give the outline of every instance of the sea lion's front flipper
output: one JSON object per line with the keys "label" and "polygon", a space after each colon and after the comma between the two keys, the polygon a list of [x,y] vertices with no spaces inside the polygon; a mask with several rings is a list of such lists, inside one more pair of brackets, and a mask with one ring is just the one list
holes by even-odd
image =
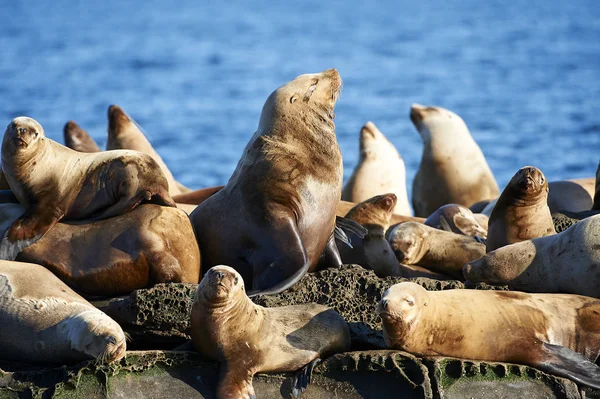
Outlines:
{"label": "sea lion's front flipper", "polygon": [[294,398],[298,398],[306,389],[311,382],[312,374],[315,366],[321,362],[321,358],[316,358],[301,369],[294,375],[294,379],[292,383],[292,394]]}
{"label": "sea lion's front flipper", "polygon": [[0,259],[5,260],[12,260],[16,259],[17,255],[27,247],[38,241],[41,237],[63,217],[63,213],[58,210],[50,207],[45,208],[43,214],[37,211],[43,207],[37,207],[29,211],[27,211],[16,220],[4,233],[0,242]]}
{"label": "sea lion's front flipper", "polygon": [[319,260],[317,267],[317,270],[322,270],[328,268],[338,268],[342,265],[342,261],[336,242],[334,233],[332,233]]}
{"label": "sea lion's front flipper", "polygon": [[[481,227],[477,224],[475,224],[473,219],[468,218],[463,215],[456,213],[453,218],[454,225],[465,235],[470,236],[478,236],[483,238],[487,238],[487,231]],[[445,220],[443,216],[441,218]]]}
{"label": "sea lion's front flipper", "polygon": [[295,221],[290,218],[285,217],[273,221],[269,236],[261,237],[259,242],[270,243],[257,249],[252,256],[257,261],[253,262],[253,278],[251,291],[247,293],[250,298],[257,295],[277,294],[290,287],[301,279],[308,271],[310,264],[309,258],[298,231]]}
{"label": "sea lion's front flipper", "polygon": [[253,373],[244,363],[237,365],[233,365],[225,363],[220,363],[220,379],[217,388],[217,398],[232,398],[257,399],[252,383]]}
{"label": "sea lion's front flipper", "polygon": [[555,375],[566,377],[581,385],[588,386],[593,388],[600,389],[600,367],[590,361],[580,354],[568,348],[556,345],[546,343],[542,343],[542,347],[543,355],[540,360],[540,364],[534,365],[537,368]]}
{"label": "sea lion's front flipper", "polygon": [[357,236],[361,239],[365,237],[368,233],[368,229],[356,222],[350,219],[344,218],[345,217],[336,216],[336,223],[334,231],[335,240],[336,239],[352,248],[352,244],[350,240],[347,235],[347,233],[351,233]]}

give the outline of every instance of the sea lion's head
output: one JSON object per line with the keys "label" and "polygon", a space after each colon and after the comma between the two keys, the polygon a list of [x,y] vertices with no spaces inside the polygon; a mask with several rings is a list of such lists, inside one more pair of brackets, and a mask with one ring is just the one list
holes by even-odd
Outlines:
{"label": "sea lion's head", "polygon": [[403,282],[394,285],[385,291],[377,307],[377,311],[383,322],[384,336],[387,345],[392,347],[401,342],[407,337],[411,326],[419,316],[423,306],[428,306],[427,291],[418,284],[410,282]]}
{"label": "sea lion's head", "polygon": [[212,267],[204,276],[199,284],[196,293],[197,300],[202,300],[213,303],[219,303],[226,302],[233,298],[240,292],[244,292],[244,281],[240,274],[234,269],[228,266],[221,265]]}
{"label": "sea lion's head", "polygon": [[[470,209],[458,204],[447,204],[440,207],[425,220],[424,224],[435,228],[451,232],[468,236],[477,236],[483,238],[487,238],[487,229],[480,225],[479,221]],[[480,215],[486,218],[488,218],[484,215]]]}
{"label": "sea lion's head", "polygon": [[406,264],[416,264],[423,256],[425,252],[425,248],[424,241],[428,234],[427,230],[419,223],[415,222],[405,222],[398,225],[390,232],[388,240],[392,249],[394,252],[399,262]]}
{"label": "sea lion's head", "polygon": [[[359,141],[360,157],[363,158],[377,159],[378,154],[382,152],[387,152],[394,151],[396,156],[401,158],[396,149],[376,126],[373,122],[369,121],[361,129]],[[386,157],[389,155],[383,155]]]}
{"label": "sea lion's head", "polygon": [[393,193],[388,193],[386,194],[378,195],[368,199],[356,205],[347,213],[345,217],[363,225],[379,225],[387,229],[397,202],[397,196]]}
{"label": "sea lion's head", "polygon": [[92,310],[80,313],[72,318],[72,323],[67,324],[69,338],[73,349],[77,351],[82,352],[100,361],[108,363],[119,360],[126,354],[126,336],[120,326],[112,319],[105,314],[97,310]]}
{"label": "sea lion's head", "polygon": [[[261,116],[260,126],[266,128],[271,121],[271,116],[276,115],[287,118],[294,118],[298,117],[303,119],[305,123],[311,124],[325,122],[332,125],[335,115],[333,111],[341,90],[342,80],[336,69],[330,69],[320,73],[300,75],[293,80],[279,88],[270,95],[263,108]],[[311,113],[319,115],[319,119],[304,120]]]}
{"label": "sea lion's head", "polygon": [[410,118],[422,138],[423,142],[428,142],[433,134],[440,132],[440,134],[451,134],[458,129],[464,130],[468,131],[466,125],[460,116],[448,110],[441,107],[429,106],[425,106],[418,104],[412,104],[410,112]]}
{"label": "sea lion's head", "polygon": [[28,117],[17,117],[7,126],[3,140],[2,149],[9,152],[9,154],[13,154],[19,151],[28,150],[36,146],[35,144],[44,139],[45,135],[43,128],[36,120]]}
{"label": "sea lion's head", "polygon": [[519,197],[537,196],[541,194],[548,194],[548,183],[540,169],[532,166],[525,166],[518,171],[513,177],[509,183],[509,185],[515,192],[519,193]]}

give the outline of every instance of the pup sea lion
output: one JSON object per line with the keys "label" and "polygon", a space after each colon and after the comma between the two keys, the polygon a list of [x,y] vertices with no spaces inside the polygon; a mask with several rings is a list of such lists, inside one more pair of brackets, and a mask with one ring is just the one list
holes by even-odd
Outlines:
{"label": "pup sea lion", "polygon": [[[26,248],[17,256],[17,260],[39,264],[47,268],[63,281],[79,293],[90,296],[114,296],[128,294],[135,290],[166,282],[198,283],[200,272],[200,255],[191,224],[186,214],[181,210],[149,204],[144,204],[127,213],[109,219],[83,224],[72,224],[58,223],[43,236],[40,240]],[[0,204],[0,230],[4,230],[25,211],[20,204]]]}
{"label": "pup sea lion", "polygon": [[422,356],[445,356],[493,362],[508,362],[528,365],[553,374],[569,378],[580,384],[600,389],[600,367],[594,364],[600,353],[600,300],[574,295],[542,294],[527,294],[509,291],[453,290],[429,292],[416,283],[404,282],[393,286],[385,292],[378,306],[378,311],[383,321],[384,340],[388,346]]}
{"label": "pup sea lion", "polygon": [[35,363],[73,363],[95,358],[107,362],[119,360],[126,354],[126,338],[120,326],[105,314],[74,292],[44,267],[38,265],[20,262],[0,261],[0,340],[0,356],[1,360]]}
{"label": "pup sea lion", "polygon": [[461,234],[474,237],[477,236],[485,239],[487,236],[487,229],[480,225],[478,220],[470,209],[457,204],[448,204],[439,208],[426,219],[424,224],[429,226],[458,234]]}
{"label": "pup sea lion", "polygon": [[367,228],[368,232],[362,239],[351,236],[352,248],[342,245],[338,245],[343,264],[358,264],[375,271],[376,275],[380,277],[391,276],[400,276],[399,264],[384,234],[389,227],[391,221],[392,213],[395,208],[397,198],[395,194],[390,193],[382,195],[378,195],[360,203],[351,209],[345,217],[358,223]]}
{"label": "pup sea lion", "polygon": [[485,256],[468,264],[463,268],[464,276],[469,282],[484,282],[492,284],[507,284],[510,289],[532,292],[558,292],[600,297],[600,215],[595,215],[581,221],[559,234],[537,238],[505,246],[490,252]]}
{"label": "pup sea lion", "polygon": [[70,148],[76,151],[89,153],[100,152],[101,150],[91,136],[74,121],[68,121],[65,125],[63,130],[65,145]]}
{"label": "pup sea lion", "polygon": [[252,382],[253,374],[260,372],[276,372],[297,370],[318,359],[350,349],[350,337],[347,323],[336,311],[322,305],[308,304],[266,308],[255,304],[246,296],[243,278],[232,268],[225,266],[215,266],[208,271],[198,286],[192,307],[191,320],[191,335],[194,348],[202,354],[220,362],[220,379],[217,389],[218,399],[235,398],[255,398]]}
{"label": "pup sea lion", "polygon": [[424,146],[420,165],[413,183],[412,203],[416,216],[426,217],[443,205],[454,203],[468,207],[480,201],[491,199],[499,196],[499,190],[497,184],[480,148],[473,139],[464,121],[455,113],[440,107],[427,107],[413,103],[410,113],[410,118],[421,136]]}
{"label": "pup sea lion", "polygon": [[515,174],[498,199],[494,207],[489,220],[488,235],[485,251],[489,252],[502,246],[534,238],[551,235],[556,233],[547,201],[548,193],[548,184],[543,173],[538,168],[527,166],[522,168]]}
{"label": "pup sea lion", "polygon": [[462,267],[468,262],[479,258],[485,255],[485,245],[472,237],[441,230],[423,224],[412,222],[406,222],[396,226],[388,235],[388,241],[397,258],[401,263],[409,265],[415,264],[434,271],[462,279]]}
{"label": "pup sea lion", "polygon": [[203,271],[217,264],[229,264],[241,274],[251,294],[281,292],[295,283],[308,271],[316,268],[318,263],[339,267],[341,262],[333,234],[336,221],[336,208],[341,190],[343,170],[340,150],[336,139],[333,110],[340,91],[341,80],[337,71],[332,69],[318,74],[302,75],[273,92],[264,105],[257,131],[248,144],[232,176],[226,186],[200,204],[190,216],[195,229],[203,260]]}
{"label": "pup sea lion", "polygon": [[352,174],[342,191],[342,199],[358,203],[366,200],[374,196],[386,193],[394,193],[397,198],[394,213],[412,216],[406,189],[406,171],[404,161],[393,144],[386,138],[372,122],[367,122],[361,130],[359,143],[360,151],[359,161]]}
{"label": "pup sea lion", "polygon": [[111,105],[108,110],[108,133],[107,150],[135,150],[150,155],[158,164],[168,182],[169,188],[169,194],[172,196],[191,191],[176,181],[169,169],[160,156],[154,149],[145,135],[137,123],[130,117],[117,105]]}
{"label": "pup sea lion", "polygon": [[6,230],[0,244],[0,259],[14,259],[24,248],[38,240],[59,220],[101,220],[130,211],[144,201],[169,206],[175,206],[167,191],[168,185],[157,164],[150,156],[133,151],[121,151],[97,153],[83,153],[72,150],[45,137],[43,128],[37,121],[26,117],[17,117],[9,124],[4,135],[2,146],[2,169],[14,194],[26,209],[25,213]]}

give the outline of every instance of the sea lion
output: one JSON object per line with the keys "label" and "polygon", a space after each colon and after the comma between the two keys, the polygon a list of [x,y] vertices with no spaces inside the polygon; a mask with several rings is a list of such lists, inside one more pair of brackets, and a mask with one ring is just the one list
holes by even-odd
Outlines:
{"label": "sea lion", "polygon": [[549,190],[547,202],[551,214],[558,212],[578,212],[587,211],[591,209],[593,203],[593,199],[585,188],[575,182],[566,180],[564,181],[557,181],[549,182],[548,185]]}
{"label": "sea lion", "polygon": [[596,173],[595,188],[594,201],[591,209],[594,210],[600,210],[600,162],[599,162]]}
{"label": "sea lion", "polygon": [[297,370],[321,358],[350,349],[350,336],[346,321],[334,310],[322,305],[314,304],[307,304],[268,308],[254,304],[246,294],[242,277],[233,268],[223,265],[210,268],[198,286],[192,306],[191,319],[191,335],[194,348],[200,353],[220,363],[220,376],[216,394],[219,399],[236,398],[255,398],[252,380],[254,374],[260,372],[277,372]]}
{"label": "sea lion", "polygon": [[66,123],[63,130],[65,145],[70,148],[76,151],[88,153],[100,152],[101,150],[91,136],[75,122],[71,120]]}
{"label": "sea lion", "polygon": [[424,224],[429,226],[458,234],[462,234],[468,236],[477,236],[485,239],[487,236],[487,229],[480,225],[478,220],[470,209],[457,204],[448,204],[439,208],[434,212],[425,220]]}
{"label": "sea lion", "polygon": [[384,294],[378,306],[378,312],[383,322],[384,340],[389,347],[403,350],[421,356],[446,356],[492,362],[508,362],[528,365],[553,374],[569,378],[580,384],[600,389],[600,367],[594,364],[600,354],[600,300],[574,295],[544,294],[528,294],[510,291],[452,290],[429,292],[419,285],[411,282],[402,282],[391,287]]}
{"label": "sea lion", "polygon": [[462,267],[468,262],[479,258],[485,255],[485,245],[473,237],[437,229],[423,224],[412,222],[406,222],[396,226],[388,235],[388,241],[397,258],[401,263],[409,265],[415,264],[440,273],[462,279]]}
{"label": "sea lion", "polygon": [[36,120],[26,117],[17,117],[9,124],[5,132],[2,147],[2,169],[14,194],[26,209],[25,213],[6,230],[0,244],[0,259],[12,260],[26,247],[35,242],[60,220],[101,220],[130,211],[144,201],[167,206],[175,206],[167,191],[168,185],[157,164],[150,156],[134,151],[122,151],[95,153],[83,153],[72,150],[46,137],[42,127]]}
{"label": "sea lion", "polygon": [[73,291],[44,267],[28,263],[5,261],[0,261],[0,340],[0,356],[2,360],[32,363],[54,363],[58,364],[73,363],[95,358],[107,362],[117,361],[126,354],[126,338],[120,326],[109,317]]}
{"label": "sea lion", "polygon": [[292,285],[310,270],[315,270],[318,263],[338,267],[342,264],[333,235],[336,220],[335,213],[341,190],[343,171],[341,154],[336,138],[333,112],[341,87],[341,78],[334,68],[321,73],[302,75],[273,92],[264,104],[258,128],[248,144],[232,176],[226,186],[200,204],[190,215],[203,259],[203,271],[217,264],[228,264],[240,273],[252,295],[259,293],[279,293]]}
{"label": "sea lion", "polygon": [[362,239],[350,235],[352,248],[344,245],[338,245],[343,264],[358,264],[375,271],[376,275],[380,277],[393,276],[400,276],[399,264],[386,238],[385,234],[391,222],[392,212],[395,208],[397,197],[392,192],[382,195],[377,195],[358,204],[349,211],[345,218],[352,220],[367,228],[368,232]]}
{"label": "sea lion", "polygon": [[[144,204],[127,213],[109,219],[83,224],[72,224],[58,223],[38,241],[24,249],[17,257],[18,261],[40,264],[51,271],[64,282],[81,294],[88,296],[109,296],[126,295],[137,289],[146,288],[158,283],[173,282],[198,284],[200,272],[200,254],[189,219],[184,212],[175,208]],[[0,230],[4,230],[25,211],[20,204],[0,204]]]}
{"label": "sea lion", "polygon": [[513,177],[503,191],[494,207],[489,220],[488,235],[485,251],[489,252],[502,246],[534,238],[551,235],[556,233],[547,201],[548,195],[548,184],[543,173],[538,168],[527,166],[520,169]]}
{"label": "sea lion", "polygon": [[404,162],[394,145],[383,135],[373,122],[368,122],[361,128],[359,145],[360,149],[359,161],[352,174],[342,191],[342,200],[359,203],[377,195],[388,193],[395,193],[397,201],[393,211],[398,214],[411,216],[412,212],[408,200],[406,185],[406,170]]}
{"label": "sea lion", "polygon": [[480,259],[469,263],[463,269],[464,277],[471,282],[484,282],[492,284],[507,284],[510,289],[532,292],[558,292],[600,297],[600,215],[595,215],[581,221],[559,234],[524,241],[496,249]]}
{"label": "sea lion", "polygon": [[173,196],[191,191],[189,189],[176,181],[169,169],[160,156],[154,149],[138,124],[117,105],[111,105],[108,110],[108,138],[106,150],[135,150],[150,155],[158,164],[168,182],[169,188],[169,194]]}
{"label": "sea lion", "polygon": [[428,107],[413,103],[410,113],[411,120],[421,136],[424,146],[420,165],[413,183],[412,202],[416,216],[426,217],[443,205],[454,203],[468,207],[480,201],[491,199],[499,195],[498,186],[481,150],[472,137],[465,123],[457,114],[440,107]]}

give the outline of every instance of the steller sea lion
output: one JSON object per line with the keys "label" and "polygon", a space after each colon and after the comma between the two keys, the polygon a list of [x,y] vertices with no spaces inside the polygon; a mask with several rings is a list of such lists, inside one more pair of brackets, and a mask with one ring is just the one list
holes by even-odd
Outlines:
{"label": "steller sea lion", "polygon": [[90,359],[96,359],[107,362],[117,361],[126,354],[126,337],[121,328],[117,323],[77,294],[44,267],[35,264],[7,261],[0,261],[0,360],[34,363],[49,363],[62,364],[79,362]]}
{"label": "steller sea lion", "polygon": [[[227,266],[215,266],[208,271],[198,286],[192,306],[190,331],[194,348],[200,353],[220,362],[220,376],[216,394],[219,399],[256,398],[251,380],[254,374],[260,372],[294,371],[308,365],[309,374],[315,360],[350,349],[350,335],[346,321],[334,310],[322,305],[314,304],[307,304],[268,308],[254,304],[246,294],[242,277],[234,269]],[[302,390],[306,387],[302,384],[294,388]]]}
{"label": "steller sea lion", "polygon": [[485,255],[485,245],[475,238],[438,229],[417,222],[406,222],[398,225],[391,230],[388,235],[388,241],[399,262],[409,265],[418,265],[436,272],[462,279],[462,267],[468,262],[479,258]]}
{"label": "steller sea lion", "polygon": [[527,166],[522,168],[515,174],[498,199],[494,207],[489,220],[488,235],[485,251],[489,252],[502,246],[542,236],[551,235],[556,233],[547,201],[548,193],[548,184],[543,173],[538,168]]}
{"label": "steller sea lion", "polygon": [[150,156],[134,151],[121,151],[97,153],[83,153],[72,150],[45,137],[43,128],[36,120],[26,117],[17,117],[9,124],[5,132],[2,147],[2,169],[14,194],[26,209],[25,213],[6,230],[0,243],[0,259],[12,260],[26,247],[35,242],[60,220],[101,220],[130,211],[144,201],[167,206],[176,206],[168,194],[167,182],[157,164]]}
{"label": "steller sea lion", "polygon": [[68,121],[63,128],[64,140],[67,147],[79,152],[92,153],[101,151],[101,150],[91,136],[74,121]]}
{"label": "steller sea lion", "polygon": [[[435,228],[455,233],[474,237],[477,236],[485,239],[487,236],[487,225],[484,227],[480,224],[478,219],[469,208],[456,204],[448,204],[439,208],[426,219],[424,224]],[[482,217],[487,218],[484,214],[478,217]]]}
{"label": "steller sea lion", "polygon": [[464,121],[455,113],[440,107],[428,107],[413,103],[410,113],[410,118],[421,136],[424,146],[420,165],[413,183],[412,203],[416,216],[426,217],[443,205],[454,203],[468,207],[478,202],[494,198],[499,195],[498,186],[481,150],[472,137]]}
{"label": "steller sea lion", "polygon": [[197,206],[190,216],[194,226],[203,261],[203,271],[217,264],[228,264],[241,274],[251,294],[279,293],[294,284],[308,271],[316,269],[318,263],[338,267],[341,263],[333,235],[336,222],[336,208],[341,191],[343,170],[341,154],[336,138],[333,112],[341,87],[341,79],[335,68],[319,73],[300,76],[276,90],[268,98],[263,108],[258,128],[248,144],[232,176],[226,186]]}
{"label": "steller sea lion", "polygon": [[[18,261],[40,264],[51,271],[64,282],[79,293],[88,296],[109,296],[126,295],[137,289],[145,288],[158,283],[173,282],[198,284],[200,272],[200,254],[189,219],[184,212],[175,208],[145,204],[139,206],[132,211],[109,219],[82,224],[58,223],[37,242],[25,248],[17,257]],[[0,204],[0,230],[4,230],[25,211],[20,204]]]}
{"label": "steller sea lion", "polygon": [[342,200],[345,200],[358,203],[366,200],[374,196],[386,193],[395,193],[397,200],[393,212],[402,215],[413,215],[408,200],[406,185],[406,170],[404,162],[394,145],[386,138],[372,122],[368,122],[361,128],[359,145],[360,149],[359,161],[352,174],[342,191]]}
{"label": "steller sea lion", "polygon": [[600,368],[594,363],[600,355],[600,300],[576,295],[542,294],[528,294],[510,291],[489,291],[460,289],[429,292],[419,285],[411,282],[403,282],[393,286],[385,292],[378,306],[378,312],[383,322],[384,340],[389,347],[403,350],[421,356],[445,356],[484,361],[525,364],[556,375],[569,378],[580,384],[600,389]]}
{"label": "steller sea lion", "polygon": [[488,253],[487,255],[464,266],[463,270],[464,276],[470,282],[483,282],[494,284],[508,285],[510,289],[531,292],[558,292],[600,297],[600,214],[582,220],[559,234],[536,238],[505,246]]}

